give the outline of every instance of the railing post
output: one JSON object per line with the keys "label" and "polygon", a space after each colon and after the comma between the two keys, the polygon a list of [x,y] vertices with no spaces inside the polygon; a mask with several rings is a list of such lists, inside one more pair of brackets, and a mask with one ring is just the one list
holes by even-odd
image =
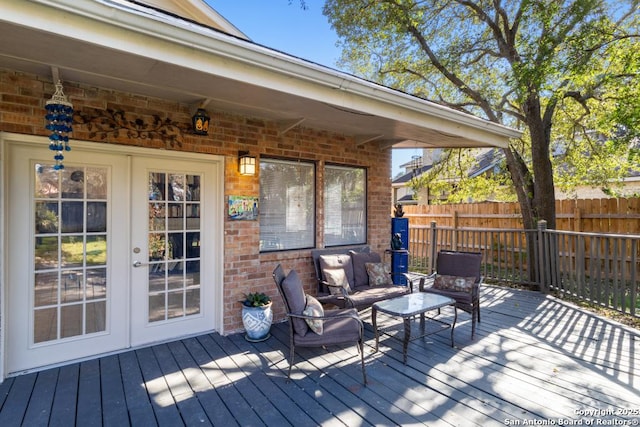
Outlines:
{"label": "railing post", "polygon": [[545,232],[547,228],[547,222],[544,220],[540,220],[537,225],[538,235],[537,243],[538,259],[538,269],[537,280],[540,290],[545,293],[549,291],[545,278],[546,277],[545,264],[545,256],[546,252],[545,247]]}
{"label": "railing post", "polygon": [[430,224],[429,240],[430,246],[428,261],[428,270],[427,270],[429,274],[433,272],[434,266],[434,261],[436,256],[437,250],[437,230],[435,221],[431,221]]}

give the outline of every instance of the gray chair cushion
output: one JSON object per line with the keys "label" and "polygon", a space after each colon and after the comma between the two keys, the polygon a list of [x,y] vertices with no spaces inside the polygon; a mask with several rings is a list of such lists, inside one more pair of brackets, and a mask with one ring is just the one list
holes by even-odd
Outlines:
{"label": "gray chair cushion", "polygon": [[377,286],[375,287],[365,286],[355,289],[354,293],[350,295],[351,301],[356,308],[363,308],[369,306],[375,302],[397,297],[406,294],[410,289],[406,286],[400,286],[390,285],[388,286]]}
{"label": "gray chair cushion", "polygon": [[[292,269],[282,283],[282,289],[288,305],[289,312],[293,314],[302,314],[306,304],[306,299],[302,283],[296,271]],[[295,333],[304,336],[307,332],[309,328],[304,319],[298,318],[289,318],[293,323]]]}
{"label": "gray chair cushion", "polygon": [[[304,336],[294,335],[294,344],[298,346],[312,347],[328,345],[333,345],[358,342],[360,338],[360,322],[357,320],[358,314],[355,309],[347,309],[345,310],[329,310],[325,311],[325,316],[329,316],[324,321],[323,327],[324,331],[322,335],[313,333],[309,333]],[[331,317],[337,315],[342,316],[349,315],[357,318],[348,317]]]}
{"label": "gray chair cushion", "polygon": [[351,250],[350,254],[353,265],[353,270],[354,282],[351,288],[369,285],[369,277],[366,268],[365,263],[380,263],[381,259],[380,255],[374,252],[370,253],[360,253],[352,251]]}
{"label": "gray chair cushion", "polygon": [[454,299],[459,307],[465,309],[469,306],[471,306],[473,301],[473,295],[469,292],[461,292],[450,290],[445,290],[435,289],[431,287],[424,288],[424,292],[430,293],[434,293],[440,295],[446,296]]}

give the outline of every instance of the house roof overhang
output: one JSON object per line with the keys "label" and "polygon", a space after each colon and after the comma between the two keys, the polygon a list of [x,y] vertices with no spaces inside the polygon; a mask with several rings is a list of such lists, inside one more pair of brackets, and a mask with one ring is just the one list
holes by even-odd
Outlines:
{"label": "house roof overhang", "polygon": [[312,62],[307,61],[137,3],[121,0],[5,0],[0,18],[0,67],[47,76],[55,70],[63,80],[185,103],[272,121],[278,123],[281,134],[298,125],[354,136],[354,144],[378,144],[381,149],[390,148],[476,147],[485,146],[506,147],[510,138],[519,138],[519,131],[474,117]]}

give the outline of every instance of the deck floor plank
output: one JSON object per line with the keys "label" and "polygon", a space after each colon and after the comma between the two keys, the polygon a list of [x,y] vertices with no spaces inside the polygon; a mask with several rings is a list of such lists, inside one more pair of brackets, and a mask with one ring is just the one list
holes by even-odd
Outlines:
{"label": "deck floor plank", "polygon": [[31,402],[28,407],[23,422],[24,425],[44,425],[48,424],[50,419],[54,396],[59,370],[57,369],[52,369],[38,373],[30,401]]}
{"label": "deck floor plank", "polygon": [[120,427],[129,425],[129,418],[126,403],[121,370],[119,360],[115,354],[101,359],[100,367],[102,404],[103,406],[103,426],[109,426]]}
{"label": "deck floor plank", "polygon": [[177,354],[176,358],[188,381],[201,402],[212,424],[216,426],[226,426],[239,425],[236,421],[224,402],[208,374],[209,371],[215,368],[210,360],[206,355],[206,352],[196,338],[191,338],[170,344],[172,351]]}
{"label": "deck floor plank", "polygon": [[10,393],[11,388],[15,380],[14,376],[9,378],[5,379],[5,381],[1,383],[0,384],[0,408],[2,408],[6,400]]}
{"label": "deck floor plank", "polygon": [[65,366],[59,368],[58,376],[49,423],[52,426],[65,426],[74,425],[76,420],[80,368],[80,364],[74,364]]}
{"label": "deck floor plank", "polygon": [[152,347],[136,350],[137,357],[141,370],[145,386],[150,398],[151,404],[155,414],[157,425],[170,427],[184,425],[181,415],[157,360],[154,351]]}
{"label": "deck floor plank", "polygon": [[[269,340],[251,344],[240,334],[227,336],[211,333],[8,378],[0,386],[0,426],[71,426],[75,425],[154,426],[208,425],[221,426],[348,426],[389,425],[472,426],[533,425],[537,422],[594,422],[632,425],[640,420],[640,415],[617,413],[614,411],[640,411],[640,332],[540,293],[483,285],[481,320],[472,341],[470,316],[460,311],[455,333],[456,347],[451,347],[448,331],[410,342],[406,366],[402,361],[402,343],[393,337],[383,336],[377,353],[369,311],[361,312],[365,325],[365,359],[369,385],[363,386],[359,354],[355,345],[313,349],[298,348],[289,383],[288,323],[273,324]],[[597,415],[583,416],[579,411],[597,411]]]}
{"label": "deck floor plank", "polygon": [[139,425],[147,425],[152,426],[156,424],[156,420],[155,416],[148,392],[145,386],[138,360],[135,352],[129,351],[118,355],[124,396],[128,412],[129,420],[130,424],[134,426]]}
{"label": "deck floor plank", "polygon": [[189,384],[183,372],[178,366],[170,349],[168,344],[161,344],[153,347],[154,353],[156,357],[163,376],[168,386],[170,392],[177,406],[183,420],[186,425],[212,425],[206,413]]}
{"label": "deck floor plank", "polygon": [[94,359],[81,362],[80,367],[78,387],[76,421],[77,425],[88,426],[101,426],[103,413],[101,399],[100,363],[101,359]]}
{"label": "deck floor plank", "polygon": [[[240,383],[245,379],[233,374],[234,365],[230,364],[230,361],[227,355],[217,344],[211,335],[198,336],[198,340],[206,352],[206,361],[207,375],[210,382],[214,385],[226,407],[233,415],[233,419],[237,424],[256,426],[265,425],[261,418],[256,412],[248,399],[251,399],[251,395],[243,396],[243,388]],[[203,361],[196,359],[202,365]]]}
{"label": "deck floor plank", "polygon": [[16,377],[12,384],[7,397],[0,411],[0,426],[7,427],[21,425],[28,408],[38,373],[32,373]]}

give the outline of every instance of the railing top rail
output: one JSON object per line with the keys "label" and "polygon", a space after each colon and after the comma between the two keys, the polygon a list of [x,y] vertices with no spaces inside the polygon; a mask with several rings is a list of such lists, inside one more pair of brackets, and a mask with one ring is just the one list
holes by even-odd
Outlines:
{"label": "railing top rail", "polygon": [[[601,233],[587,232],[580,232],[563,230],[545,229],[543,231],[554,234],[571,235],[575,235],[597,237],[628,238],[634,240],[640,240],[640,235],[632,234]],[[436,229],[441,230],[479,231],[484,232],[538,232],[538,229],[507,228],[486,228],[466,227],[436,226]],[[432,227],[428,225],[412,225],[411,229],[429,229]]]}
{"label": "railing top rail", "polygon": [[610,234],[604,233],[584,232],[580,232],[561,230],[545,229],[544,231],[552,234],[565,235],[574,235],[596,237],[624,238],[627,239],[636,240],[640,240],[640,235],[632,234]]}
{"label": "railing top rail", "polygon": [[[510,228],[487,228],[465,227],[437,226],[436,226],[436,229],[441,230],[452,230],[475,231],[502,232],[537,232],[537,229]],[[431,229],[431,225],[411,225],[410,228],[413,229]]]}

